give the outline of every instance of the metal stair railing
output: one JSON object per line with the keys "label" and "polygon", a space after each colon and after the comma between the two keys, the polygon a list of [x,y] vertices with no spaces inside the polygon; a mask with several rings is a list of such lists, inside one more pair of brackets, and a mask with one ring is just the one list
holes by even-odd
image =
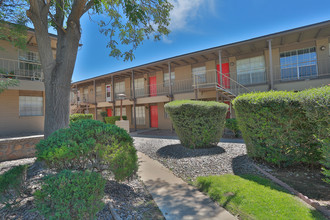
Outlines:
{"label": "metal stair railing", "polygon": [[[244,86],[228,76],[220,73],[221,72],[217,70],[216,73],[216,77],[217,81],[216,86],[217,90],[220,90],[228,93],[231,94],[236,97],[237,96],[244,93],[248,93],[252,91],[250,90]],[[220,79],[218,78],[219,76],[220,78]]]}

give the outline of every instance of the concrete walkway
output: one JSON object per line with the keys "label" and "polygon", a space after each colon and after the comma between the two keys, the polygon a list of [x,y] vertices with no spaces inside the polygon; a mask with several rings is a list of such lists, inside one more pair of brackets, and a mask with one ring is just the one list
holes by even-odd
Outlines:
{"label": "concrete walkway", "polygon": [[223,208],[218,205],[205,195],[179,178],[157,161],[152,159],[140,152],[138,152],[139,162],[140,164],[138,174],[141,178],[150,193],[167,220],[186,219],[207,219],[228,220],[237,219]]}

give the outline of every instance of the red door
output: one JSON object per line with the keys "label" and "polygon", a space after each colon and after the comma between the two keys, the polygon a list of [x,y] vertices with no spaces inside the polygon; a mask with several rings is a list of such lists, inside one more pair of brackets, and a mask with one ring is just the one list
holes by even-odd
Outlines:
{"label": "red door", "polygon": [[107,109],[107,116],[110,117],[112,116],[112,109]]}
{"label": "red door", "polygon": [[158,128],[158,106],[154,105],[150,106],[150,111],[151,127],[154,128]]}
{"label": "red door", "polygon": [[156,96],[157,94],[156,78],[156,76],[151,76],[153,77],[149,77],[149,87],[150,85],[149,90],[150,96]]}
{"label": "red door", "polygon": [[[223,63],[222,66],[222,87],[225,88],[230,88],[229,71],[229,63]],[[218,81],[218,85],[221,85],[220,74],[220,69],[219,65],[217,65]]]}

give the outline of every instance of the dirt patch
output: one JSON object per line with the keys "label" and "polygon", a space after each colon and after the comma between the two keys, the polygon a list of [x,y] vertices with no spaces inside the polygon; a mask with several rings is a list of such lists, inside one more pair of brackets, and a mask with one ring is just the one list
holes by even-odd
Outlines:
{"label": "dirt patch", "polygon": [[265,170],[273,175],[307,197],[314,202],[316,202],[330,211],[330,185],[321,180],[325,177],[321,173],[319,168],[313,168],[315,169],[301,167],[287,168],[281,168],[267,167],[264,165],[262,165]]}

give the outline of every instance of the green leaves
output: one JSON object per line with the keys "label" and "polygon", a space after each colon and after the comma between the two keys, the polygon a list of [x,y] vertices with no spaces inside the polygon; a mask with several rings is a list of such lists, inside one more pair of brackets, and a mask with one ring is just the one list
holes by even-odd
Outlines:
{"label": "green leaves", "polygon": [[105,185],[105,181],[99,173],[89,172],[63,170],[59,173],[55,175],[51,175],[44,178],[44,183],[42,186],[41,190],[37,190],[34,195],[35,197],[36,206],[40,213],[44,215],[48,219],[94,219],[97,212],[101,210],[104,205],[101,199],[103,198]]}
{"label": "green leaves", "polygon": [[199,101],[183,100],[178,100],[166,104],[165,107],[166,112],[168,113],[172,121],[177,134],[183,146],[194,149],[197,148],[201,148],[210,147],[215,145],[219,142],[223,132],[225,121],[226,114],[228,109],[228,105],[222,103],[214,102]]}
{"label": "green leaves", "polygon": [[[267,92],[246,94],[238,97],[233,101],[234,107],[241,131],[247,147],[248,155],[254,158],[258,158],[274,164],[278,166],[288,166],[301,163],[310,164],[317,164],[321,158],[320,141],[315,138],[315,134],[321,134],[326,127],[329,120],[328,111],[329,104],[330,95],[324,96],[330,93],[329,87],[323,87],[318,89],[312,89],[297,93],[282,91],[273,91]],[[316,103],[323,103],[322,107]]]}
{"label": "green leaves", "polygon": [[116,180],[121,181],[129,178],[136,173],[138,168],[136,151],[133,145],[133,140],[125,130],[113,125],[94,120],[86,119],[70,123],[70,127],[65,129],[61,129],[55,132],[46,139],[37,144],[37,158],[46,162],[49,167],[59,170],[67,169],[84,170],[93,170],[99,172],[107,170],[113,173]]}
{"label": "green leaves", "polygon": [[[15,79],[1,79],[0,82],[0,92],[1,94],[4,90],[8,89],[8,87],[18,86],[19,85],[19,81]],[[1,74],[1,70],[0,72]]]}

